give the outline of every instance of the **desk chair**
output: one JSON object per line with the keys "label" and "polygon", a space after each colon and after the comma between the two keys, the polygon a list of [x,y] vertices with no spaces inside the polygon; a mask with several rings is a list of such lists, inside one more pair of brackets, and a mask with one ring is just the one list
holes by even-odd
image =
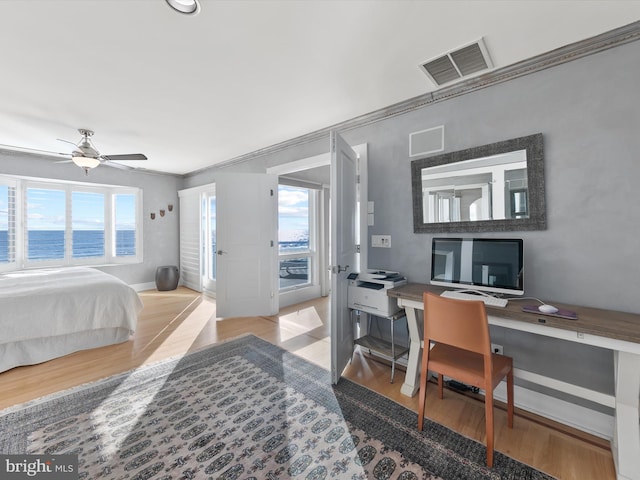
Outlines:
{"label": "desk chair", "polygon": [[[508,427],[513,428],[513,362],[511,357],[491,353],[489,329],[485,306],[482,301],[472,301],[444,298],[431,293],[424,293],[424,346],[422,360],[418,417],[418,430],[422,431],[423,427],[428,371],[430,370],[438,374],[438,383],[439,399],[443,398],[443,375],[485,390],[486,443],[488,468],[493,466],[494,446],[493,390],[506,375],[507,381],[507,403]],[[429,349],[430,341],[436,342],[433,348]]]}

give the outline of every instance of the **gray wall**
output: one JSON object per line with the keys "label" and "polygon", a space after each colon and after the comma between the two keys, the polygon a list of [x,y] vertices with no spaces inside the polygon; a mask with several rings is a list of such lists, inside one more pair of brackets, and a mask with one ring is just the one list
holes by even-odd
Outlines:
{"label": "gray wall", "polygon": [[428,107],[377,124],[379,134],[360,131],[347,134],[347,138],[354,143],[369,141],[369,197],[376,202],[376,223],[370,234],[393,234],[392,249],[374,249],[369,253],[372,266],[399,268],[414,281],[428,282],[430,235],[414,235],[411,215],[410,164],[408,157],[408,136],[410,132],[444,124],[446,152],[453,151],[540,132],[544,139],[547,213],[548,230],[513,233],[525,240],[525,294],[563,302],[640,313],[640,298],[633,287],[638,282],[634,266],[640,258],[637,246],[640,221],[640,210],[634,207],[640,171],[637,153],[640,149],[640,98],[636,80],[640,72],[640,43],[636,42]]}
{"label": "gray wall", "polygon": [[[637,293],[638,282],[640,211],[637,207],[638,183],[640,179],[640,98],[637,80],[640,76],[640,42],[634,42],[558,66],[342,133],[352,145],[368,143],[369,181],[369,200],[375,201],[375,226],[369,229],[369,234],[392,234],[392,249],[369,248],[369,267],[399,270],[412,282],[426,283],[429,279],[431,234],[413,234],[409,146],[409,133],[445,124],[445,153],[541,132],[544,138],[547,215],[548,228],[544,231],[483,234],[487,237],[511,236],[523,238],[525,243],[525,295],[566,303],[640,313],[640,297]],[[611,351],[496,328],[491,330],[495,342],[503,344],[505,354],[514,356],[517,367],[608,393],[613,393],[613,361]],[[290,148],[277,154],[264,155],[228,169],[261,172],[268,166],[328,152],[328,139]],[[185,187],[214,181],[216,169],[185,178]]]}
{"label": "gray wall", "polygon": [[[178,265],[179,257],[179,214],[177,190],[180,188],[181,178],[173,175],[145,173],[133,170],[129,171],[103,166],[93,169],[87,177],[80,168],[72,164],[55,164],[58,159],[5,151],[0,151],[0,174],[4,174],[93,183],[140,187],[143,191],[143,264],[109,266],[102,268],[105,272],[113,274],[129,284],[154,282],[156,267],[162,265]],[[160,217],[158,213],[160,209],[166,209],[165,217]],[[168,212],[167,204],[174,204],[173,212]],[[156,212],[156,219],[152,221],[149,212]]]}
{"label": "gray wall", "polygon": [[[525,295],[559,302],[640,313],[637,273],[639,263],[640,209],[635,208],[640,170],[637,154],[640,150],[640,98],[636,80],[640,74],[640,43],[636,42],[450,100],[379,123],[374,132],[355,131],[346,136],[353,143],[369,142],[369,199],[375,201],[376,223],[369,234],[392,234],[392,249],[369,249],[369,266],[398,269],[415,282],[428,282],[430,267],[429,251],[432,234],[413,234],[408,146],[408,133],[445,124],[445,151],[449,152],[540,132],[544,138],[547,215],[547,231],[486,234],[493,237],[510,236],[523,238],[525,245]],[[613,393],[613,360],[611,351],[492,327],[493,342],[503,344],[505,354],[514,356],[516,367],[608,393]]]}

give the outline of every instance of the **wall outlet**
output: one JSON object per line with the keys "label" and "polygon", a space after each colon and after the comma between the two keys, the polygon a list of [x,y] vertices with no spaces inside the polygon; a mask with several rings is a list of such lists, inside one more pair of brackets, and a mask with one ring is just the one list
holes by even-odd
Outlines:
{"label": "wall outlet", "polygon": [[374,247],[387,248],[391,248],[391,236],[389,235],[372,235],[371,238],[371,246]]}
{"label": "wall outlet", "polygon": [[503,355],[503,346],[501,345],[491,343],[491,351],[494,353],[498,354]]}

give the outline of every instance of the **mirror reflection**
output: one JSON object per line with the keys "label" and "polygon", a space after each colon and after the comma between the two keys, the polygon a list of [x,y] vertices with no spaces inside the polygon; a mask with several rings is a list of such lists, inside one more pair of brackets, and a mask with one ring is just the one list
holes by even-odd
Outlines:
{"label": "mirror reflection", "polygon": [[434,223],[506,219],[517,218],[528,218],[527,164],[526,149],[513,152],[430,167],[422,168],[423,223]]}
{"label": "mirror reflection", "polygon": [[546,218],[544,198],[544,168],[542,134],[537,134],[416,160],[411,164],[412,178],[414,233],[446,232],[481,232],[527,230],[541,230],[546,228]]}

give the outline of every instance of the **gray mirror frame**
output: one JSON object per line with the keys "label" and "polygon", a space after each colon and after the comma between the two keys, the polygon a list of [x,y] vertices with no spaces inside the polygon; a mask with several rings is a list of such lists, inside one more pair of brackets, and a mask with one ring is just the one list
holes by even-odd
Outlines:
{"label": "gray mirror frame", "polygon": [[[411,161],[412,192],[414,233],[434,233],[493,232],[535,230],[546,230],[546,224],[543,141],[541,133],[463,150]],[[422,169],[430,167],[510,152],[526,149],[529,204],[529,218],[523,219],[510,219],[475,221],[468,221],[441,223],[423,223],[422,174]]]}

